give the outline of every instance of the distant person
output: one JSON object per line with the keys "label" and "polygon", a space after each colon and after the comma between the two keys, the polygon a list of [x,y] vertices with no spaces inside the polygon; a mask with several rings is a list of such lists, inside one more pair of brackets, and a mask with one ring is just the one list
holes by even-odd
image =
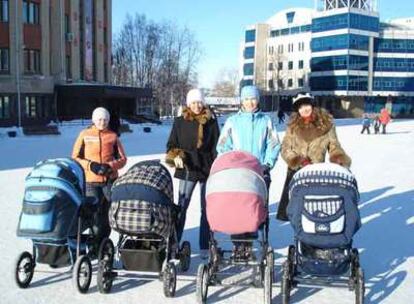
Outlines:
{"label": "distant person", "polygon": [[366,130],[369,135],[370,133],[371,120],[368,115],[369,114],[364,114],[363,117],[362,124],[363,128],[362,129],[361,134],[364,134],[365,130]]}
{"label": "distant person", "polygon": [[336,134],[335,124],[333,118],[323,109],[316,107],[313,96],[308,93],[299,93],[293,100],[293,110],[282,143],[281,155],[287,164],[288,169],[284,186],[278,209],[276,218],[283,221],[288,221],[287,208],[289,201],[289,184],[295,173],[302,168],[310,164],[320,163],[325,162],[326,153],[328,152],[330,162],[349,168],[351,164],[351,160],[341,146]]}
{"label": "distant person", "polygon": [[375,134],[379,134],[380,130],[380,127],[381,123],[379,119],[379,117],[377,114],[374,119],[374,121],[373,125]]}
{"label": "distant person", "polygon": [[[122,145],[116,134],[108,128],[110,117],[109,111],[102,107],[98,107],[93,111],[92,118],[93,125],[81,131],[73,147],[72,157],[80,163],[84,170],[86,181],[86,196],[95,197],[98,203],[98,211],[95,215],[93,230],[97,237],[97,242],[95,245],[99,246],[100,242],[105,238],[109,237],[111,230],[108,215],[110,204],[110,190],[112,185],[118,174],[118,170],[125,166],[127,159]],[[96,254],[99,247],[94,249]]]}
{"label": "distant person", "polygon": [[182,107],[182,112],[179,117],[175,117],[167,145],[167,149],[166,162],[175,168],[175,177],[179,179],[179,188],[178,203],[181,208],[178,220],[177,234],[178,242],[181,240],[185,225],[186,219],[186,214],[196,185],[199,184],[200,192],[200,200],[201,210],[199,234],[200,255],[202,259],[208,258],[209,240],[210,231],[207,219],[205,194],[206,190],[206,183],[210,170],[212,164],[217,154],[215,149],[219,135],[219,129],[217,121],[212,113],[205,104],[203,93],[198,89],[193,89],[188,92],[186,99],[186,106]]}
{"label": "distant person", "polygon": [[285,120],[285,112],[284,114],[283,110],[279,110],[277,115],[279,120],[278,121],[279,124],[283,124]]}
{"label": "distant person", "polygon": [[390,114],[386,108],[382,108],[380,114],[379,119],[382,126],[382,134],[386,134],[386,127],[390,121],[391,119],[391,118]]}

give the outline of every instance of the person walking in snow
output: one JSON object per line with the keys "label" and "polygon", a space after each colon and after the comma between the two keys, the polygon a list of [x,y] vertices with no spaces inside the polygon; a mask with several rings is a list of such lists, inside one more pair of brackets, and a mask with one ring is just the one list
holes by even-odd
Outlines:
{"label": "person walking in snow", "polygon": [[202,259],[208,257],[209,239],[209,226],[207,221],[205,193],[206,189],[206,181],[212,164],[217,154],[215,149],[219,134],[219,129],[217,121],[212,112],[205,104],[203,93],[198,89],[193,89],[188,92],[186,99],[186,107],[182,107],[182,112],[180,116],[174,119],[173,126],[167,144],[166,162],[175,168],[175,177],[180,179],[179,186],[179,205],[181,208],[178,221],[177,230],[178,241],[181,240],[185,224],[187,210],[189,206],[195,186],[199,183],[200,193],[201,215],[200,219],[199,244]]}
{"label": "person walking in snow", "polygon": [[386,127],[390,121],[391,119],[391,117],[387,109],[386,108],[382,108],[379,117],[379,119],[381,123],[382,127],[382,134],[386,134]]}
{"label": "person walking in snow", "polygon": [[289,184],[293,176],[298,170],[307,165],[313,163],[320,163],[325,161],[326,152],[328,152],[330,162],[336,163],[349,168],[351,164],[351,159],[345,152],[341,146],[337,137],[333,119],[326,111],[315,106],[314,99],[312,95],[308,93],[299,93],[293,100],[293,112],[290,117],[284,138],[283,137],[281,154],[288,166],[287,174],[283,190],[280,201],[276,218],[283,221],[288,221],[287,212],[286,212],[289,200],[288,192],[289,188]]}
{"label": "person walking in snow", "polygon": [[117,171],[125,166],[127,159],[122,145],[116,133],[108,129],[110,117],[109,111],[102,107],[98,107],[93,111],[92,118],[93,125],[81,131],[73,147],[72,157],[80,163],[84,170],[86,181],[86,196],[95,197],[98,203],[98,210],[95,215],[93,228],[98,240],[96,244],[98,246],[103,239],[109,237],[111,230],[109,223],[108,215],[110,204],[110,190],[113,183],[118,175]]}
{"label": "person walking in snow", "polygon": [[369,135],[370,133],[371,120],[368,116],[368,114],[364,114],[363,116],[362,125],[363,127],[361,131],[361,134],[364,134],[365,130],[366,130]]}
{"label": "person walking in snow", "polygon": [[[254,155],[261,162],[264,178],[269,189],[271,181],[270,176],[270,170],[274,167],[278,157],[280,149],[280,143],[276,129],[271,118],[260,110],[259,105],[260,94],[256,86],[244,86],[241,91],[241,110],[228,118],[221,132],[217,146],[217,150],[219,154],[236,150],[245,151]],[[233,249],[233,254],[246,256],[251,253],[251,243],[246,243],[236,242]],[[249,234],[232,235],[232,240],[240,239],[255,238],[256,234],[247,233]]]}
{"label": "person walking in snow", "polygon": [[379,134],[380,130],[380,127],[381,123],[378,115],[376,115],[374,119],[374,130],[375,134]]}

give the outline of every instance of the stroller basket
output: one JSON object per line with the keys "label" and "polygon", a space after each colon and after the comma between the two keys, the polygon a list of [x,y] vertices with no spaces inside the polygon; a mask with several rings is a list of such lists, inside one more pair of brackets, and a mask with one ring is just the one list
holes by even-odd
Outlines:
{"label": "stroller basket", "polygon": [[143,247],[141,242],[133,240],[127,240],[122,248],[119,249],[122,263],[125,270],[139,271],[150,272],[157,272],[161,271],[163,262],[165,258],[165,248],[153,246]]}

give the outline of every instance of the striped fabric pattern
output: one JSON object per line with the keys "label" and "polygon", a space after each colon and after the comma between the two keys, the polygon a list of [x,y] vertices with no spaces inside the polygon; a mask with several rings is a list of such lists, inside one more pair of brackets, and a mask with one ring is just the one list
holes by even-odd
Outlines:
{"label": "striped fabric pattern", "polygon": [[206,186],[207,218],[212,231],[230,234],[237,234],[257,231],[258,227],[263,223],[266,218],[267,214],[266,204],[267,200],[267,189],[262,175],[260,162],[252,155],[248,153],[240,151],[232,151],[221,155],[214,161]]}

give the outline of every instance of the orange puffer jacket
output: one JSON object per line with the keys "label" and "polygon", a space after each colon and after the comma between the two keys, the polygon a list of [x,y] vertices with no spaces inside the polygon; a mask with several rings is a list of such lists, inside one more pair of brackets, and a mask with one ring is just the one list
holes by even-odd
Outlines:
{"label": "orange puffer jacket", "polygon": [[90,162],[96,162],[101,164],[106,163],[112,168],[113,172],[109,178],[114,180],[118,175],[117,170],[123,167],[126,163],[127,159],[122,145],[115,133],[107,129],[100,131],[94,125],[82,131],[78,137],[75,143],[72,154],[72,158],[76,159],[82,166],[85,172],[86,182],[91,183],[102,183],[107,181],[108,177],[99,175],[97,175],[90,170]]}

